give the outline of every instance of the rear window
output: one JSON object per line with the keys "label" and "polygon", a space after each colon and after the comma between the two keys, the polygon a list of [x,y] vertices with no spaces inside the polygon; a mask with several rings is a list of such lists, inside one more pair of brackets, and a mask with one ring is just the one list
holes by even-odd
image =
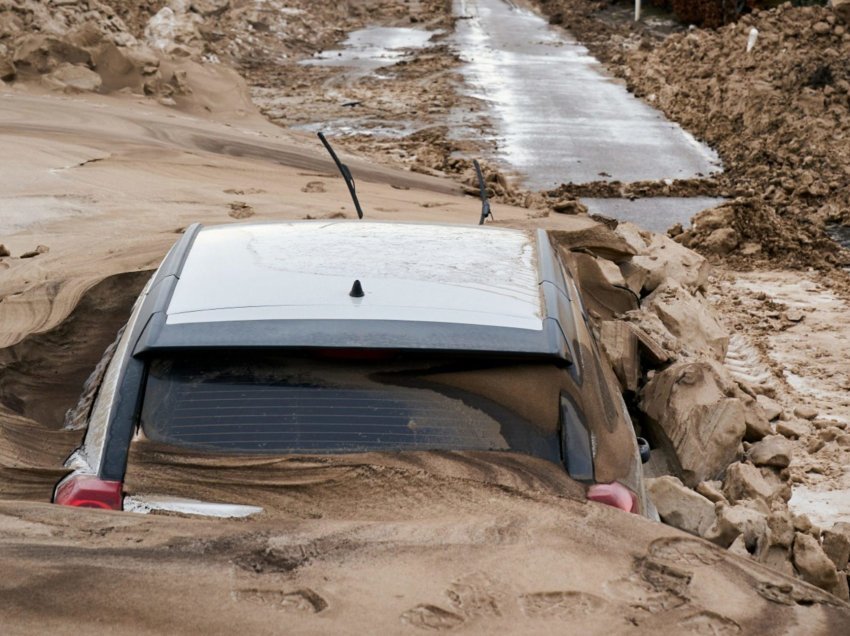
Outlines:
{"label": "rear window", "polygon": [[432,381],[442,373],[478,374],[505,367],[504,361],[476,367],[457,360],[383,359],[369,361],[265,354],[220,352],[184,354],[150,362],[140,423],[145,436],[154,441],[199,450],[241,453],[331,453],[400,450],[488,450],[517,451],[559,462],[560,454],[557,430],[546,429],[480,394]]}

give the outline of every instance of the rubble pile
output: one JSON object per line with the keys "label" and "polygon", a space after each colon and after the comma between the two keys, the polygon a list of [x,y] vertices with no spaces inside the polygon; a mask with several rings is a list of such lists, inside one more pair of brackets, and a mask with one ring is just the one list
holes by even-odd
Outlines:
{"label": "rubble pile", "polygon": [[[679,240],[710,252],[729,253],[743,246],[753,254],[761,249],[770,257],[792,250],[809,254],[829,248],[820,233],[825,223],[850,222],[850,26],[827,7],[792,7],[787,3],[770,11],[758,11],[716,31],[698,30],[672,35],[649,52],[639,47],[628,53],[623,73],[633,90],[717,149],[725,162],[725,181],[734,183],[747,194],[727,205],[723,215],[713,214],[711,230],[703,230],[698,218],[695,229]],[[747,42],[753,28],[759,33],[754,48],[747,54]],[[722,228],[728,231],[724,239],[715,233]]]}
{"label": "rubble pile", "polygon": [[[647,466],[648,490],[664,522],[790,575],[796,576],[848,601],[850,525],[839,523],[824,532],[803,515],[794,515],[787,505],[801,469],[791,462],[800,449],[795,439],[804,436],[811,451],[826,433],[811,430],[810,422],[818,413],[802,404],[790,413],[768,395],[765,387],[752,385],[732,375],[725,365],[730,338],[705,293],[710,284],[708,260],[665,236],[649,233],[630,223],[608,221],[593,232],[555,236],[577,266],[582,291],[604,349],[635,414],[639,433],[649,440],[653,449]],[[845,435],[834,422],[824,427],[833,439]]]}
{"label": "rubble pile", "polygon": [[[722,213],[728,231],[711,236],[719,227],[692,229],[676,239],[712,257],[731,263],[767,257],[791,265],[845,265],[848,259],[826,236],[823,228],[830,224],[850,224],[850,14],[846,0],[838,0],[833,7],[792,7],[789,2],[768,11],[754,10],[736,22],[715,30],[671,26],[659,29],[655,23],[635,24],[613,17],[605,4],[578,0],[538,0],[551,22],[568,28],[634,92],[717,150],[725,168],[706,188],[731,198]],[[748,42],[755,37],[755,43],[748,53]]]}
{"label": "rubble pile", "polygon": [[0,78],[4,82],[35,82],[46,88],[66,93],[127,91],[167,99],[189,92],[185,71],[170,63],[160,53],[135,36],[110,3],[97,0],[50,0],[46,2],[31,0],[0,0]]}

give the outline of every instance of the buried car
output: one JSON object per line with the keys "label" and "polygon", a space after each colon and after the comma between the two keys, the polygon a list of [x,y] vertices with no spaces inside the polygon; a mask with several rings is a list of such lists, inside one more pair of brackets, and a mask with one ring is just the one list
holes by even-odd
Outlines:
{"label": "buried car", "polygon": [[277,455],[419,451],[478,451],[520,453],[551,461],[584,487],[588,498],[629,512],[651,514],[643,486],[641,460],[632,424],[618,389],[592,335],[572,272],[545,231],[429,224],[340,221],[303,221],[189,227],[143,290],[93,390],[74,411],[87,428],[83,442],[65,464],[72,471],[55,487],[55,503],[122,510],[130,445],[143,438],[188,452]]}

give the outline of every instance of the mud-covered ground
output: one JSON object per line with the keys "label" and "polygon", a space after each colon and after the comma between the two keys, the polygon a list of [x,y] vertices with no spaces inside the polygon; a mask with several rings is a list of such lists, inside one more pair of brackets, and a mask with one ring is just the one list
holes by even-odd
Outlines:
{"label": "mud-covered ground", "polygon": [[[0,222],[7,257],[0,257],[0,499],[4,578],[0,610],[9,633],[101,631],[162,632],[178,624],[215,633],[225,629],[222,612],[259,633],[274,633],[283,619],[305,632],[438,629],[526,632],[571,628],[577,633],[642,633],[686,630],[695,633],[761,633],[766,622],[787,633],[842,633],[848,621],[847,607],[831,596],[755,562],[744,548],[732,555],[680,532],[564,497],[555,478],[538,467],[514,465],[497,472],[456,456],[409,463],[370,459],[345,465],[275,466],[259,475],[232,467],[211,480],[202,462],[186,466],[154,454],[133,478],[144,484],[191,480],[232,497],[253,486],[267,511],[254,519],[231,521],[60,510],[44,502],[80,432],[61,430],[63,417],[150,272],[185,225],[247,219],[354,217],[344,186],[310,133],[325,121],[337,122],[334,138],[369,161],[348,160],[372,218],[467,222],[478,217],[478,200],[461,196],[465,184],[433,177],[454,172],[469,180],[468,164],[451,153],[471,149],[449,139],[443,122],[453,107],[483,108],[458,90],[457,57],[444,41],[452,26],[449,2],[176,2],[171,17],[158,13],[164,3],[86,1],[45,12],[40,3],[0,3],[0,61],[15,58],[13,79],[0,84],[0,127],[6,151]],[[568,185],[552,196],[524,193],[491,172],[493,194],[523,207],[498,206],[498,219],[565,230],[585,227],[588,218],[546,211],[581,194],[717,193],[735,200],[677,238],[710,257],[718,269],[704,290],[732,334],[726,365],[758,394],[779,404],[770,429],[793,443],[795,455],[782,479],[815,494],[791,503],[824,528],[835,521],[823,494],[847,488],[848,393],[846,277],[833,266],[845,258],[823,239],[823,223],[842,220],[846,202],[841,140],[843,66],[829,67],[832,81],[802,92],[824,111],[808,113],[789,74],[769,70],[770,55],[741,59],[738,39],[745,25],[689,35],[667,25],[631,28],[625,12],[584,3],[542,2],[555,23],[570,29],[644,97],[719,149],[728,173],[706,182]],[[376,73],[354,74],[347,68],[300,64],[341,48],[349,32],[369,26],[427,29],[433,38]],[[764,47],[780,47],[770,29],[824,17],[829,33],[804,28],[784,50],[808,54],[846,48],[846,40],[820,10],[785,10],[759,18]],[[23,33],[48,33],[70,29],[78,45],[98,51],[91,66],[119,69],[95,89],[78,87],[93,77],[61,65],[78,51],[51,45],[21,57],[11,43]],[[746,99],[712,101],[693,88],[734,97],[755,73],[770,94],[768,116],[787,108],[789,117],[760,120],[756,108],[725,112]],[[141,43],[136,56],[112,51],[109,39]],[[795,520],[793,530],[818,538],[821,532]],[[94,12],[103,17],[97,35],[85,25]],[[713,76],[710,70],[723,62],[734,71]],[[802,146],[791,153],[780,152],[791,138]],[[825,125],[833,136],[812,132]]]}

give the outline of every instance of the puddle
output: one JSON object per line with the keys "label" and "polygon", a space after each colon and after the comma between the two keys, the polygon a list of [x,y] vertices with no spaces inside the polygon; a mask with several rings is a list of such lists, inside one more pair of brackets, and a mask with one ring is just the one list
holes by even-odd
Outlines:
{"label": "puddle", "polygon": [[587,206],[590,213],[598,214],[634,223],[648,230],[664,234],[668,228],[677,223],[681,223],[684,228],[689,227],[691,218],[700,211],[718,206],[724,202],[724,198],[702,197],[686,197],[674,198],[652,197],[632,200],[622,198],[582,198],[581,202]]}
{"label": "puddle", "polygon": [[351,32],[343,43],[343,49],[324,51],[300,63],[304,65],[310,65],[334,67],[347,67],[352,69],[351,76],[356,77],[366,75],[382,67],[388,66],[410,58],[410,51],[426,47],[431,38],[441,32],[405,27],[381,27],[375,26]]}
{"label": "puddle", "polygon": [[501,0],[454,0],[454,13],[467,19],[458,20],[452,42],[466,63],[462,69],[471,96],[488,102],[488,116],[495,126],[500,159],[525,176],[524,186],[534,189],[550,189],[564,182],[583,182],[614,179],[626,182],[670,178],[690,178],[708,174],[721,168],[716,153],[627,91],[623,85],[612,80],[587,49],[534,13]]}

